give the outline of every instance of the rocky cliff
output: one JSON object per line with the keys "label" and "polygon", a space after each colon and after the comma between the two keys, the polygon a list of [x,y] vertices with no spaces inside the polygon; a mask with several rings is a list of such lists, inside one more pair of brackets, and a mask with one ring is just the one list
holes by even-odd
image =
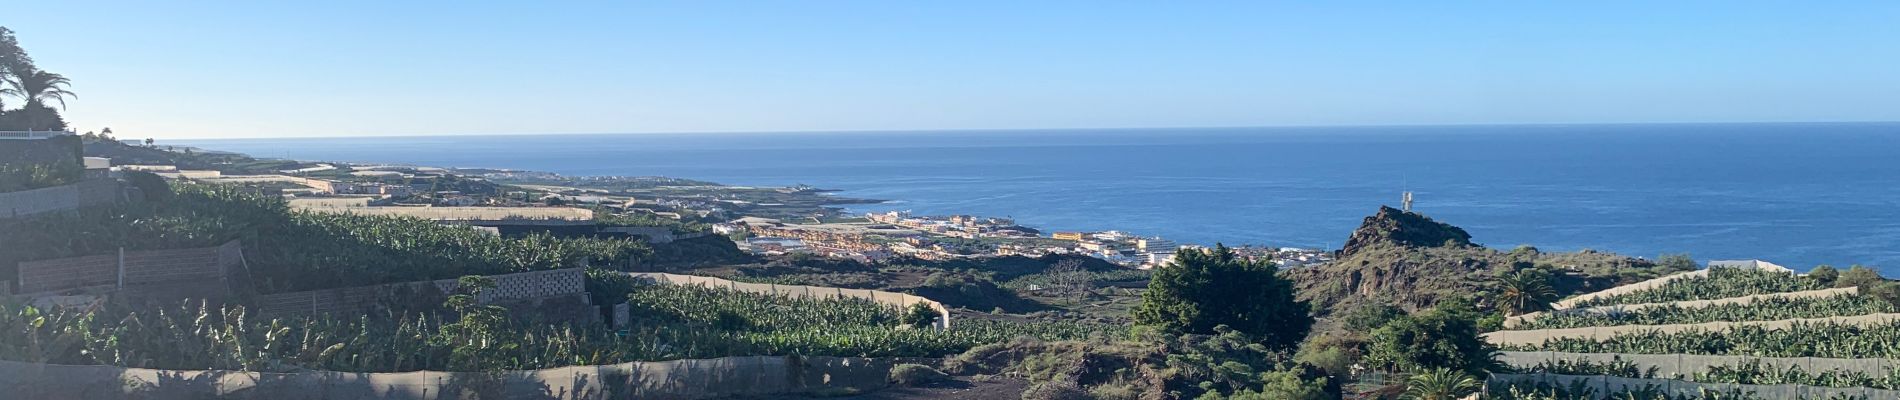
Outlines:
{"label": "rocky cliff", "polygon": [[1410,310],[1426,308],[1449,296],[1460,295],[1482,299],[1489,290],[1495,277],[1522,268],[1543,268],[1553,271],[1557,281],[1553,283],[1562,294],[1608,287],[1621,281],[1642,279],[1662,273],[1649,261],[1608,253],[1587,250],[1573,253],[1542,253],[1528,246],[1507,253],[1475,245],[1465,230],[1416,213],[1382,207],[1355,230],[1334,262],[1286,271],[1300,289],[1300,297],[1313,305],[1316,312],[1323,315],[1368,302],[1388,303]]}
{"label": "rocky cliff", "polygon": [[1426,247],[1457,247],[1472,246],[1471,236],[1461,228],[1436,221],[1426,216],[1385,206],[1381,206],[1377,213],[1364,219],[1361,226],[1353,232],[1342,249],[1342,253],[1348,255],[1372,248],[1383,246],[1393,246],[1417,248]]}

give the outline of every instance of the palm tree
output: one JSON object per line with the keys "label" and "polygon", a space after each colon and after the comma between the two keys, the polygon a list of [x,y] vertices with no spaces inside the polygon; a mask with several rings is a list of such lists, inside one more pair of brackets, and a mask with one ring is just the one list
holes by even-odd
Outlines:
{"label": "palm tree", "polygon": [[66,108],[66,99],[77,95],[67,90],[70,84],[69,79],[60,74],[41,70],[29,63],[16,63],[8,68],[12,73],[11,81],[7,82],[11,87],[6,89],[6,93],[23,99],[26,103],[25,108],[30,109],[39,107],[50,101],[57,101],[61,106],[62,110]]}
{"label": "palm tree", "polygon": [[1550,309],[1550,305],[1557,297],[1555,290],[1550,284],[1548,276],[1540,270],[1526,269],[1499,278],[1498,305],[1510,315],[1514,315]]}
{"label": "palm tree", "polygon": [[1477,379],[1456,370],[1445,368],[1439,368],[1412,376],[1407,383],[1407,388],[1402,398],[1409,400],[1452,400],[1461,398],[1474,392],[1479,389],[1481,385]]}

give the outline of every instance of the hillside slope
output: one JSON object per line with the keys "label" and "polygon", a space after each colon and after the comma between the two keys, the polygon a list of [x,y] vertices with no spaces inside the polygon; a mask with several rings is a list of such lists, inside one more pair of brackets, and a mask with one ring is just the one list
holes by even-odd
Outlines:
{"label": "hillside slope", "polygon": [[1321,315],[1371,302],[1389,303],[1411,311],[1426,308],[1451,295],[1473,296],[1481,300],[1491,288],[1494,277],[1524,268],[1543,268],[1552,271],[1559,295],[1596,290],[1665,273],[1664,269],[1647,260],[1587,250],[1570,253],[1542,253],[1527,245],[1505,253],[1472,243],[1470,234],[1456,226],[1439,222],[1421,214],[1382,207],[1355,230],[1335,261],[1327,264],[1290,270],[1286,273],[1296,282],[1302,300],[1309,301]]}

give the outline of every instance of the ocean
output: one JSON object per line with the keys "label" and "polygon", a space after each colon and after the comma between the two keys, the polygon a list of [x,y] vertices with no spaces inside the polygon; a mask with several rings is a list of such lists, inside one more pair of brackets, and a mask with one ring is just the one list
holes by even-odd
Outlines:
{"label": "ocean", "polygon": [[160,143],[241,152],[261,157],[537,170],[573,175],[660,175],[740,185],[806,185],[843,190],[838,195],[889,200],[853,210],[1006,216],[1042,230],[1115,230],[1197,244],[1252,244],[1337,249],[1361,220],[1382,205],[1397,206],[1404,190],[1415,192],[1415,210],[1470,231],[1476,242],[1503,249],[1528,243],[1546,251],[1592,249],[1645,257],[1684,252],[1702,260],[1758,258],[1802,270],[1818,264],[1881,266],[1888,276],[1900,276],[1900,123],[1806,124],[1691,124],[1314,127],[794,133],[610,134],[207,140],[179,140]]}

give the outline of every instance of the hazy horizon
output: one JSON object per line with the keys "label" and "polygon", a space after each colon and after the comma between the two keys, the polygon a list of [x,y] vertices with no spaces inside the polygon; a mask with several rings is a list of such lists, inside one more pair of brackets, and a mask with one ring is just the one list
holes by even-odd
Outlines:
{"label": "hazy horizon", "polygon": [[[1900,125],[1900,120],[1870,120],[1866,121],[1751,121],[1713,122],[1603,122],[1581,123],[1516,123],[1376,124],[1299,125],[1219,126],[1088,127],[1025,128],[913,129],[809,130],[760,130],[692,131],[600,132],[554,132],[410,133],[253,137],[187,137],[161,138],[161,140],[200,141],[298,139],[399,138],[555,136],[622,135],[729,135],[814,134],[899,134],[1020,132],[1025,133],[1047,132],[1052,133],[1104,131],[1234,130],[1263,130],[1385,128],[1529,127],[1615,126],[1620,125],[1638,126],[1705,125],[1711,126],[1730,125],[1880,125],[1885,124]],[[122,141],[142,141],[143,137],[117,137]],[[1248,132],[1252,134],[1275,134],[1275,132]]]}

